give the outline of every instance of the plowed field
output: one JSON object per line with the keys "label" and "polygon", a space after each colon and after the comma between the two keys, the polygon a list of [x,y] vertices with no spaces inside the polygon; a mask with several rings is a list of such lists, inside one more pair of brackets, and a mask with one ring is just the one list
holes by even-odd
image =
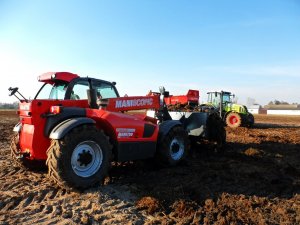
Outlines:
{"label": "plowed field", "polygon": [[14,112],[6,111],[0,111],[0,127],[1,131],[0,144],[0,224],[174,224],[300,224],[300,117],[294,116],[271,116],[263,115],[255,117],[257,124],[252,128],[227,129],[227,144],[225,153],[221,154],[212,153],[206,146],[194,146],[187,161],[175,167],[167,168],[159,167],[150,160],[146,162],[130,162],[122,164],[114,163],[111,171],[103,186],[87,190],[83,193],[67,192],[54,186],[47,178],[47,171],[34,172],[14,166],[11,160],[9,146],[12,130],[18,119]]}

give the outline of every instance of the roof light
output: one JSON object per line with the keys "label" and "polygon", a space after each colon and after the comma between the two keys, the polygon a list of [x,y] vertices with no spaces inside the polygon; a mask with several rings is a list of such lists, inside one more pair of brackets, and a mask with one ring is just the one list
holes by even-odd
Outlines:
{"label": "roof light", "polygon": [[55,79],[56,78],[56,74],[52,74],[51,77],[51,79]]}

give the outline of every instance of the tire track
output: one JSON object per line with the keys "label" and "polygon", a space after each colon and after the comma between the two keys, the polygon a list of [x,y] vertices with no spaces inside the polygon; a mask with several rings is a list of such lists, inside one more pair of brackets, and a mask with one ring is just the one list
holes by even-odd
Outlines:
{"label": "tire track", "polygon": [[48,179],[46,172],[35,172],[27,170],[16,165],[11,161],[10,152],[10,137],[12,133],[12,129],[17,119],[6,118],[0,121],[0,127],[3,134],[0,141],[0,148],[1,152],[0,157],[0,222],[11,224],[26,224],[30,225],[35,224],[89,224],[98,223],[106,224],[133,223],[136,221],[143,220],[143,216],[137,212],[134,206],[134,201],[135,197],[130,194],[129,190],[123,187],[113,186],[108,186],[91,189],[83,193],[69,192],[65,190],[56,188]]}
{"label": "tire track", "polygon": [[[130,195],[128,188],[121,186],[108,186],[96,188],[85,193],[67,192],[63,189],[59,189],[53,186],[51,182],[46,177],[45,173],[28,171],[15,166],[14,168],[9,162],[4,168],[0,174],[0,221],[9,221],[10,224],[31,224],[35,223],[50,224],[74,224],[101,223],[105,224],[118,223],[126,223],[129,221],[141,220],[139,219],[144,216],[138,214],[134,206],[134,201],[135,197]],[[122,196],[125,198],[121,201]]]}

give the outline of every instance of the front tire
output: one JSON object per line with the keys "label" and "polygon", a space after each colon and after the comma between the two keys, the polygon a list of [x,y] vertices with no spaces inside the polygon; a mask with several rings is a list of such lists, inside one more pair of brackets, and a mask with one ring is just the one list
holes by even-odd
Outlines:
{"label": "front tire", "polygon": [[158,149],[157,151],[159,160],[165,164],[173,166],[184,160],[190,148],[190,145],[188,135],[184,128],[180,126],[176,126],[172,128],[171,128],[169,132],[165,135],[163,135],[159,138]]}
{"label": "front tire", "polygon": [[51,145],[47,151],[47,157],[48,175],[53,180],[61,187],[67,189],[73,189],[73,188],[81,190],[97,185],[104,179],[107,174],[110,167],[111,155],[111,146],[107,138],[103,132],[98,130],[95,126],[86,125],[75,128],[62,139],[58,140],[52,140]]}
{"label": "front tire", "polygon": [[240,126],[241,126],[242,122],[242,118],[241,118],[240,114],[233,112],[229,113],[226,117],[226,124],[227,126],[232,128],[236,128]]}

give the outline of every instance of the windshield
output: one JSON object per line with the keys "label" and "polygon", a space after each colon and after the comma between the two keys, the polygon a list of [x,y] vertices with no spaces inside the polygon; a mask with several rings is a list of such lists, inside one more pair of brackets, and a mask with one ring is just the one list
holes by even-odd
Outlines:
{"label": "windshield", "polygon": [[63,100],[65,97],[66,90],[67,88],[67,84],[65,83],[57,83],[53,84],[45,83],[40,90],[35,98],[36,99],[59,99]]}
{"label": "windshield", "polygon": [[216,107],[219,107],[220,103],[220,98],[221,94],[216,92],[211,92],[213,93],[209,93],[208,98],[208,103],[209,103]]}
{"label": "windshield", "polygon": [[97,89],[97,93],[100,93],[103,99],[104,98],[116,98],[117,96],[117,95],[113,87],[110,85],[103,83],[102,83],[100,87],[98,85]]}
{"label": "windshield", "polygon": [[223,97],[223,102],[225,103],[226,102],[230,103],[231,102],[231,98],[229,94],[224,94]]}

